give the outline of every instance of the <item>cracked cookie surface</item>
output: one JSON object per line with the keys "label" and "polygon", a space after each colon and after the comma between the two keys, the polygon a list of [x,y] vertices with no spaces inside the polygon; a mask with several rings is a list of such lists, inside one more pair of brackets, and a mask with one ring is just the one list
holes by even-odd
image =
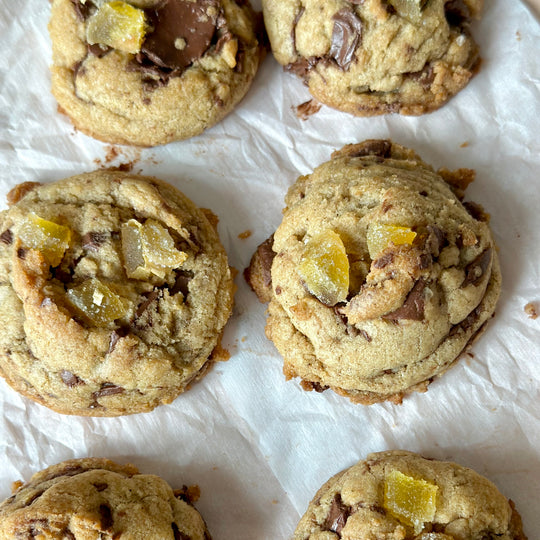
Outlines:
{"label": "cracked cookie surface", "polygon": [[395,112],[408,115],[418,115],[437,109],[466,85],[479,66],[478,48],[469,32],[470,19],[479,17],[484,0],[366,0],[353,2],[342,0],[263,0],[264,18],[274,56],[286,69],[302,78],[315,98],[326,105],[359,116],[369,116]]}
{"label": "cracked cookie surface", "polygon": [[271,238],[260,246],[244,275],[262,301],[270,301],[266,332],[284,359],[284,372],[287,378],[301,377],[304,389],[321,391],[329,387],[356,402],[367,404],[388,400],[398,403],[411,391],[425,391],[434,377],[444,372],[459,356],[493,315],[501,284],[497,254],[485,214],[479,205],[460,201],[465,187],[474,177],[473,171],[464,168],[454,172],[442,169],[437,173],[411,150],[386,140],[372,140],[344,147],[309,175],[300,177],[288,191],[282,223]]}
{"label": "cracked cookie surface", "polygon": [[366,459],[334,476],[323,485],[309,505],[294,534],[293,540],[335,540],[339,539],[404,540],[482,540],[488,538],[495,538],[503,540],[527,540],[522,530],[521,519],[512,502],[502,495],[494,484],[474,471],[454,463],[427,459],[411,452],[398,450],[369,454]]}
{"label": "cracked cookie surface", "polygon": [[209,211],[202,211],[174,187],[157,179],[111,170],[103,170],[76,176],[50,184],[21,184],[8,194],[10,208],[0,214],[0,328],[0,373],[14,389],[48,407],[66,414],[109,416],[148,411],[162,403],[170,403],[194,381],[202,377],[214,360],[219,359],[221,332],[232,310],[233,284],[226,256],[215,229],[216,217]]}
{"label": "cracked cookie surface", "polygon": [[12,496],[0,505],[0,539],[24,538],[87,540],[127,538],[134,540],[152,539],[159,540],[210,540],[210,535],[203,519],[192,504],[199,494],[196,486],[175,491],[160,477],[141,473],[132,465],[120,465],[103,458],[83,458],[65,461],[34,474],[29,482],[20,486]]}
{"label": "cracked cookie surface", "polygon": [[68,115],[76,128],[91,136],[107,142],[143,146],[153,146],[191,137],[199,134],[225,117],[245,95],[258,68],[261,50],[255,31],[255,16],[248,3],[231,0],[134,0],[128,3],[72,0],[53,0],[49,29],[53,49],[52,91],[62,111]]}

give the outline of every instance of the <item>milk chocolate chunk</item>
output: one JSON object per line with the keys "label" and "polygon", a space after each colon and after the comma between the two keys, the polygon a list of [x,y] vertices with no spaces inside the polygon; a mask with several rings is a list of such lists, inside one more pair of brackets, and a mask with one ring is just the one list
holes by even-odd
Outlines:
{"label": "milk chocolate chunk", "polygon": [[261,264],[261,268],[265,286],[269,286],[272,282],[271,273],[272,262],[276,254],[272,249],[273,243],[273,235],[266,240],[258,246],[257,251]]}
{"label": "milk chocolate chunk", "polygon": [[216,0],[199,0],[195,1],[181,0],[167,0],[156,9],[147,11],[148,20],[154,30],[148,34],[142,46],[142,52],[153,62],[161,67],[172,69],[183,69],[189,66],[206,52],[210,46],[216,30],[218,9]]}
{"label": "milk chocolate chunk", "polygon": [[123,393],[125,389],[110,382],[102,383],[100,390],[95,391],[92,395],[95,400],[101,397],[109,396],[118,394]]}
{"label": "milk chocolate chunk", "polygon": [[409,293],[403,305],[394,311],[383,316],[383,319],[394,321],[397,321],[403,319],[420,321],[424,319],[424,309],[425,305],[424,294],[424,290],[426,286],[426,282],[422,279],[420,279],[415,284]]}
{"label": "milk chocolate chunk", "polygon": [[488,248],[475,258],[465,269],[466,274],[461,286],[462,288],[472,284],[473,285],[478,285],[486,271],[491,261],[492,248]]}
{"label": "milk chocolate chunk", "polygon": [[362,25],[361,21],[354,11],[344,8],[333,15],[334,25],[331,40],[331,47],[328,55],[333,58],[341,69],[347,70],[355,58],[355,52],[361,40]]}
{"label": "milk chocolate chunk", "polygon": [[324,529],[336,533],[341,537],[341,532],[347,521],[351,513],[351,508],[343,504],[339,493],[334,496],[334,497],[328,514],[324,524]]}
{"label": "milk chocolate chunk", "polygon": [[85,384],[83,380],[78,377],[78,376],[67,370],[63,370],[60,372],[60,376],[62,380],[68,387],[72,388],[80,385]]}

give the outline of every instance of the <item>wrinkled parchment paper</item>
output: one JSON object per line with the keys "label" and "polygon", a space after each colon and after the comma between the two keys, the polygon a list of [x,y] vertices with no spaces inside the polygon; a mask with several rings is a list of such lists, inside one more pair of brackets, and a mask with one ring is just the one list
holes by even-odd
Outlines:
{"label": "wrinkled parchment paper", "polygon": [[[9,496],[11,482],[64,459],[87,456],[103,456],[137,465],[143,472],[160,474],[174,486],[197,483],[203,492],[198,505],[216,540],[287,539],[317,488],[332,475],[376,450],[406,448],[434,458],[455,460],[489,477],[519,508],[530,540],[539,538],[540,519],[540,318],[532,320],[523,309],[531,301],[540,309],[540,62],[539,58],[540,28],[535,10],[516,0],[487,0],[483,20],[472,27],[484,57],[481,70],[468,87],[441,110],[423,117],[354,118],[325,107],[305,121],[298,118],[294,107],[310,99],[306,88],[268,55],[248,95],[227,119],[197,138],[153,149],[111,147],[76,132],[58,110],[49,90],[50,45],[46,29],[50,3],[36,0],[0,0],[0,200],[17,182],[51,181],[100,167],[134,162],[134,171],[157,176],[174,184],[200,205],[213,209],[220,219],[219,230],[233,266],[242,271],[254,250],[279,225],[284,194],[298,175],[308,173],[342,145],[375,137],[388,137],[413,148],[433,166],[476,168],[477,178],[468,191],[468,198],[483,204],[492,217],[492,227],[500,249],[504,286],[496,316],[469,354],[424,393],[408,397],[403,404],[355,405],[329,391],[322,394],[303,392],[296,381],[284,381],[281,359],[264,335],[265,312],[239,274],[234,315],[227,328],[224,344],[231,354],[230,361],[218,364],[203,380],[169,406],[160,407],[151,413],[121,418],[80,418],[59,415],[23,398],[0,381],[0,500]],[[238,236],[248,230],[253,234],[243,239]]]}

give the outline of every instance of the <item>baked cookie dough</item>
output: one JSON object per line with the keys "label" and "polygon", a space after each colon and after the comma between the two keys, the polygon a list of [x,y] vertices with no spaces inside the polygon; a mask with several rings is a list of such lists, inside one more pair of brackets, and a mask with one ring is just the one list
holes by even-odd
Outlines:
{"label": "baked cookie dough", "polygon": [[133,465],[119,465],[107,459],[99,458],[84,458],[65,461],[34,474],[29,482],[20,486],[11,497],[0,505],[0,539],[29,539],[108,540],[124,538],[132,540],[210,540],[210,535],[203,519],[193,505],[198,496],[198,486],[188,487],[174,491],[161,477],[139,473]]}
{"label": "baked cookie dough", "polygon": [[217,218],[209,211],[202,211],[173,186],[156,179],[113,170],[100,170],[44,185],[34,183],[17,185],[8,195],[9,208],[0,215],[0,373],[15,390],[60,413],[94,416],[112,416],[148,411],[163,403],[170,403],[194,381],[202,377],[213,361],[222,357],[220,345],[221,332],[232,310],[233,284],[226,256],[215,229]]}
{"label": "baked cookie dough", "polygon": [[387,400],[400,403],[404,395],[414,391],[424,392],[433,378],[446,370],[473,340],[493,314],[501,284],[497,254],[485,214],[479,205],[459,202],[465,188],[475,175],[467,169],[436,172],[411,150],[386,140],[370,140],[344,147],[309,175],[300,177],[287,193],[282,223],[273,236],[258,248],[244,276],[262,301],[270,301],[266,332],[284,359],[284,372],[287,378],[301,377],[304,389],[321,391],[329,387],[356,402],[367,404]]}
{"label": "baked cookie dough", "polygon": [[309,505],[294,534],[293,540],[365,540],[480,540],[495,538],[502,540],[527,540],[522,530],[521,519],[512,502],[506,499],[491,482],[474,471],[454,463],[427,459],[408,451],[387,451],[368,455],[367,459],[337,474],[323,485]]}
{"label": "baked cookie dough", "polygon": [[483,0],[366,0],[356,1],[334,0],[263,0],[264,19],[274,56],[285,69],[301,77],[315,98],[326,105],[359,116],[369,116],[390,113],[418,115],[432,111],[440,107],[465,86],[479,67],[478,49],[469,32],[470,19],[480,17]]}
{"label": "baked cookie dough", "polygon": [[225,117],[246,94],[258,68],[261,50],[255,31],[255,16],[248,2],[232,0],[132,0],[128,2],[91,0],[52,0],[52,11],[49,27],[53,50],[52,91],[62,111],[69,116],[76,128],[95,138],[112,143],[153,146],[191,137],[199,134]]}

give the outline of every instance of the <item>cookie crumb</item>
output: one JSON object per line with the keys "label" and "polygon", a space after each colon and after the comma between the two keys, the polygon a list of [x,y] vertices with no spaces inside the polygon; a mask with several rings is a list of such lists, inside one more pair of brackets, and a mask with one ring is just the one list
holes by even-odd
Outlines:
{"label": "cookie crumb", "polygon": [[532,319],[536,319],[538,316],[538,312],[535,304],[531,302],[525,305],[524,308],[525,313]]}
{"label": "cookie crumb", "polygon": [[12,482],[11,489],[12,493],[14,493],[20,489],[23,485],[23,482],[19,480],[17,481]]}
{"label": "cookie crumb", "polygon": [[307,120],[308,117],[318,112],[321,108],[321,104],[316,101],[316,100],[312,99],[299,105],[295,109],[293,106],[293,110],[296,109],[296,115],[299,119],[303,120]]}
{"label": "cookie crumb", "polygon": [[245,239],[249,238],[252,234],[252,232],[251,230],[247,230],[238,234],[238,238],[241,239]]}
{"label": "cookie crumb", "polygon": [[273,499],[272,501],[272,505],[273,504],[275,505],[279,503],[279,501],[275,499]]}
{"label": "cookie crumb", "polygon": [[521,33],[518,31],[516,31],[516,37],[517,41],[521,41]]}
{"label": "cookie crumb", "polygon": [[460,148],[464,148],[468,147],[470,143],[468,142],[470,141],[467,141],[463,142],[460,146]]}

